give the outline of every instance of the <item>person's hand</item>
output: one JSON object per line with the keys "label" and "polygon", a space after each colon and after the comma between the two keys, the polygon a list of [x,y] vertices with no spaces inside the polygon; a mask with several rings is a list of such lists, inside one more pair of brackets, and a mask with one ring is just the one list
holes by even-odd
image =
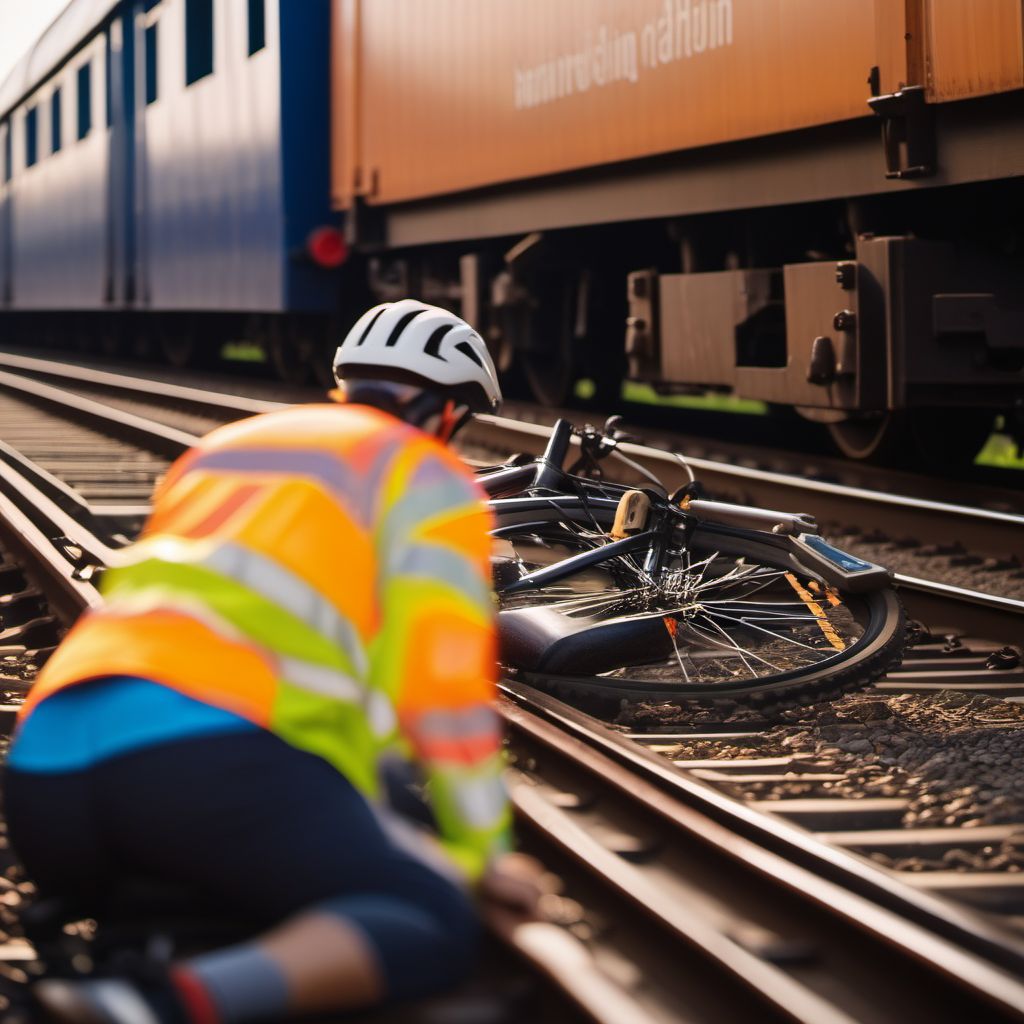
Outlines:
{"label": "person's hand", "polygon": [[537,917],[539,900],[551,889],[550,883],[551,877],[540,862],[526,854],[514,852],[504,854],[493,861],[480,880],[478,891],[480,899],[493,907],[528,917]]}

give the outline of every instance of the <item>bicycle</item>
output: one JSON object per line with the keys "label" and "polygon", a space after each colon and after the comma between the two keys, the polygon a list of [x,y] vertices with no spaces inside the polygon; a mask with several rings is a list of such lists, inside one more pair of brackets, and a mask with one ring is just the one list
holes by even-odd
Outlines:
{"label": "bicycle", "polygon": [[[840,550],[823,539],[812,517],[708,500],[694,479],[671,495],[655,476],[620,450],[624,437],[614,417],[601,429],[577,429],[563,419],[555,423],[543,455],[530,461],[522,457],[477,472],[495,517],[492,561],[503,663],[512,674],[533,686],[571,696],[636,701],[745,702],[763,709],[788,702],[821,700],[867,685],[901,661],[906,621],[888,570]],[[605,480],[602,463],[611,456],[622,460],[646,481],[640,488]],[[574,437],[581,448],[573,466],[564,469]]]}

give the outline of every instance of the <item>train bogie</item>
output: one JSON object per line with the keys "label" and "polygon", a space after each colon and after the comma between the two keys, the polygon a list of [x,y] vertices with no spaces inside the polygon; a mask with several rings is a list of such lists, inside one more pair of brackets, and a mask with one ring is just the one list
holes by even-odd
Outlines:
{"label": "train bogie", "polygon": [[627,348],[631,377],[671,388],[711,387],[770,403],[794,405],[809,419],[833,424],[833,432],[848,453],[865,455],[882,437],[882,417],[894,412],[956,406],[966,410],[1010,408],[1021,394],[1021,372],[1024,368],[1024,319],[1016,305],[1013,267],[946,242],[903,237],[859,237],[853,259],[791,263],[779,269],[660,275],[648,270],[630,275]]}

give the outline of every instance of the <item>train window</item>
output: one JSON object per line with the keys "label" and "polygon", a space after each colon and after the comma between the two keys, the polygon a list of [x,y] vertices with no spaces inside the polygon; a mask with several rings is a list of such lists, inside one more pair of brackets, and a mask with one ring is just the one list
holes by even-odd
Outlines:
{"label": "train window", "polygon": [[62,109],[61,96],[61,88],[56,88],[51,97],[51,153],[57,153],[61,149],[62,143],[62,134],[61,113]]}
{"label": "train window", "polygon": [[145,99],[147,105],[155,102],[158,96],[158,23],[154,22],[145,29]]}
{"label": "train window", "polygon": [[115,62],[121,63],[124,54],[120,52],[122,43],[122,35],[120,22],[115,21],[106,34],[104,42],[105,46],[103,63],[104,75],[104,104],[105,124],[108,129],[113,127],[114,118]]}
{"label": "train window", "polygon": [[27,168],[36,164],[38,157],[38,119],[36,107],[31,107],[26,111],[25,122],[25,147],[26,155],[25,162]]}
{"label": "train window", "polygon": [[12,135],[10,123],[5,126],[4,139],[4,156],[3,179],[5,183],[10,182],[13,174],[13,162]]}
{"label": "train window", "polygon": [[79,68],[77,74],[77,136],[79,140],[84,139],[89,133],[91,129],[91,63],[86,63]]}
{"label": "train window", "polygon": [[248,54],[252,55],[265,47],[266,43],[265,36],[265,0],[248,0]]}
{"label": "train window", "polygon": [[185,13],[186,69],[186,86],[212,73],[213,69],[214,29],[214,19],[213,0],[186,0]]}

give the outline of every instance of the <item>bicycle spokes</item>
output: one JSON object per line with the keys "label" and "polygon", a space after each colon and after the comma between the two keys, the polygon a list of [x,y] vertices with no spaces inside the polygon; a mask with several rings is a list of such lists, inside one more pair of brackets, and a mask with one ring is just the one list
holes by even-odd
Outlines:
{"label": "bicycle spokes", "polygon": [[[823,663],[857,640],[862,628],[840,599],[784,568],[758,564],[716,551],[697,551],[681,548],[668,553],[667,567],[657,575],[644,570],[641,553],[628,553],[597,561],[589,560],[579,571],[560,576],[554,583],[500,598],[503,611],[543,608],[554,641],[565,640],[592,672],[602,676],[708,685],[758,679]],[[607,537],[575,524],[560,523],[544,529],[502,535],[512,549],[515,569],[521,578],[607,543]]]}

